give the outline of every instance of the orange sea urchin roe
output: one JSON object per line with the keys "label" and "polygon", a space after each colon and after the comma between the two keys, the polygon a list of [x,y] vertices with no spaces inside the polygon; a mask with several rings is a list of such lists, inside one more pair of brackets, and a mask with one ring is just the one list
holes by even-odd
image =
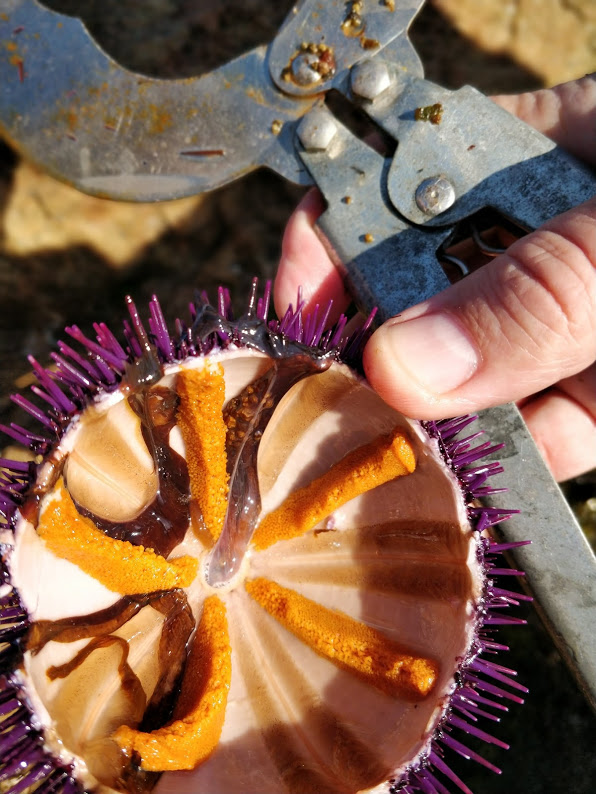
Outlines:
{"label": "orange sea urchin roe", "polygon": [[253,538],[255,548],[264,549],[279,541],[305,534],[336,509],[352,499],[397,477],[412,473],[416,465],[414,452],[410,443],[401,432],[396,431],[391,435],[380,436],[373,441],[350,452],[323,475],[290,495],[279,507],[264,518],[256,529]]}
{"label": "orange sea urchin roe", "polygon": [[412,655],[378,631],[340,612],[326,608],[296,592],[263,577],[245,583],[246,590],[263,608],[286,628],[320,655],[328,659],[391,696],[417,700],[425,697],[433,688],[438,675],[438,665],[432,660]]}
{"label": "orange sea urchin roe", "polygon": [[187,665],[173,721],[167,725],[152,732],[146,733],[122,725],[116,732],[113,737],[128,756],[137,753],[141,758],[141,768],[147,771],[188,770],[194,768],[208,757],[218,744],[225,717],[227,698],[231,680],[231,651],[225,606],[218,596],[212,595],[205,600],[201,619],[197,629]]}
{"label": "orange sea urchin roe", "polygon": [[123,595],[130,595],[189,586],[197,575],[198,561],[188,555],[168,561],[150,549],[111,538],[96,528],[91,520],[79,514],[73,501],[60,478],[50,499],[42,511],[38,527],[38,534],[54,554],[73,563],[111,590]]}
{"label": "orange sea urchin roe", "polygon": [[202,514],[205,525],[215,542],[221,533],[227,509],[228,477],[226,466],[226,428],[221,416],[225,395],[224,373],[220,364],[198,370],[190,369],[182,370],[177,377],[177,390],[180,400],[178,422],[186,447],[186,456],[192,496],[196,501]]}

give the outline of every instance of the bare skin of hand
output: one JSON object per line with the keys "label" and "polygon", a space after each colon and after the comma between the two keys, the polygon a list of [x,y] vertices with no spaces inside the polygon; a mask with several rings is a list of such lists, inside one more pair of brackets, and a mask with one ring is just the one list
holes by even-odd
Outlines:
{"label": "bare skin of hand", "polygon": [[[441,419],[517,400],[530,430],[557,480],[574,477],[596,466],[596,198],[548,221],[544,226],[513,244],[506,252],[469,277],[385,323],[373,335],[364,352],[364,365],[368,381],[388,403],[412,418]],[[350,303],[344,284],[313,224],[325,208],[320,194],[313,190],[306,195],[288,223],[284,237],[281,262],[275,285],[275,301],[278,309],[295,300],[297,288],[301,286],[307,309],[332,298],[338,314]],[[495,96],[494,101],[547,135],[584,162],[596,167],[596,74],[558,87],[515,96]]]}

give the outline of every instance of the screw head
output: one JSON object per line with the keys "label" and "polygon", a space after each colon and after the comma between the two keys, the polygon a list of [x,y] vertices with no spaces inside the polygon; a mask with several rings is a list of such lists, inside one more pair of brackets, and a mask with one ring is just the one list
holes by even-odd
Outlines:
{"label": "screw head", "polygon": [[325,151],[331,143],[337,132],[337,125],[329,113],[322,109],[318,108],[309,112],[301,121],[296,132],[301,143],[307,151]]}
{"label": "screw head", "polygon": [[386,64],[380,61],[370,60],[366,60],[357,64],[352,68],[350,78],[352,92],[356,95],[369,100],[373,100],[387,89],[392,84],[391,76],[388,68]]}
{"label": "screw head", "polygon": [[439,175],[423,180],[419,185],[415,193],[415,200],[418,207],[421,211],[428,215],[433,216],[440,214],[450,208],[455,201],[456,196],[454,186],[445,176]]}

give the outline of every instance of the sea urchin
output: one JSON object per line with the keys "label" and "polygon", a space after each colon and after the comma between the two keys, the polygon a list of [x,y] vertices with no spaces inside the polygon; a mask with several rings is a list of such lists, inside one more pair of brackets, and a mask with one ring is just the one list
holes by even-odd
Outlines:
{"label": "sea urchin", "polygon": [[479,462],[495,447],[461,436],[471,418],[424,424],[412,422],[382,402],[354,370],[370,324],[344,339],[345,319],[326,331],[326,316],[304,317],[300,304],[280,321],[268,321],[269,290],[257,301],[255,284],[246,314],[234,321],[227,292],[220,289],[217,309],[201,295],[191,307],[191,322],[169,333],[156,298],[151,301],[148,332],[130,300],[124,345],[101,323],[93,341],[75,327],[66,330],[81,348],[62,343],[50,369],[31,361],[39,384],[32,388],[38,402],[14,398],[43,427],[39,434],[14,425],[3,430],[37,455],[35,462],[0,461],[0,524],[2,559],[0,599],[0,792],[107,792],[313,794],[469,791],[443,759],[450,750],[490,765],[462,742],[462,732],[505,747],[477,725],[480,717],[492,719],[524,690],[491,656],[502,648],[493,636],[494,625],[518,620],[500,612],[522,597],[496,585],[500,546],[489,537],[487,528],[509,515],[478,504],[499,464]]}

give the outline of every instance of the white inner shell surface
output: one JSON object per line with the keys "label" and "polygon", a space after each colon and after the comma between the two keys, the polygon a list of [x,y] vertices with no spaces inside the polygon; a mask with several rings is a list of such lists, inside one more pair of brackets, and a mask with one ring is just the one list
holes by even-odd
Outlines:
{"label": "white inner shell surface", "polygon": [[[416,452],[417,470],[351,500],[302,537],[280,541],[262,551],[248,550],[240,573],[229,585],[214,591],[200,574],[186,592],[196,620],[207,595],[217,592],[226,604],[232,650],[232,678],[222,735],[213,755],[192,772],[164,772],[154,789],[159,794],[215,793],[316,794],[387,790],[386,780],[396,776],[424,751],[453,688],[453,675],[470,646],[475,629],[475,606],[481,594],[482,576],[458,483],[423,430],[386,405],[364,382],[342,365],[334,364],[324,373],[307,377],[289,390],[274,412],[260,444],[257,468],[264,516],[295,490],[311,482],[352,450],[397,427],[406,431]],[[49,682],[46,669],[74,658],[86,641],[66,643],[48,642],[39,654],[26,653],[22,678],[53,752],[73,761],[84,785],[103,794],[116,790],[107,782],[99,783],[97,752],[109,755],[106,736],[124,721],[136,725],[142,715],[131,715],[121,691],[117,653],[94,651],[74,675]],[[437,686],[427,698],[415,703],[387,695],[319,655],[283,627],[246,593],[243,581],[263,576],[374,628],[411,651],[440,662]],[[95,508],[128,518],[144,506],[155,488],[155,472],[139,432],[138,421],[121,393],[100,401],[68,431],[61,445],[74,460],[90,444],[77,445],[77,437],[91,422],[104,429],[76,488],[90,489]],[[33,622],[90,614],[114,604],[121,598],[70,562],[56,558],[24,518],[19,519],[10,565],[12,577]],[[156,681],[156,651],[165,617],[148,605],[117,632],[129,641],[129,662],[149,698]],[[270,366],[269,358],[246,350],[229,350],[208,357],[224,366],[227,402]],[[209,552],[204,535],[189,528],[186,540],[169,555],[194,554],[204,560]],[[205,359],[192,359],[168,369],[161,383],[174,388],[179,369],[205,366]],[[175,428],[169,437],[172,448],[184,453],[183,437]]]}

